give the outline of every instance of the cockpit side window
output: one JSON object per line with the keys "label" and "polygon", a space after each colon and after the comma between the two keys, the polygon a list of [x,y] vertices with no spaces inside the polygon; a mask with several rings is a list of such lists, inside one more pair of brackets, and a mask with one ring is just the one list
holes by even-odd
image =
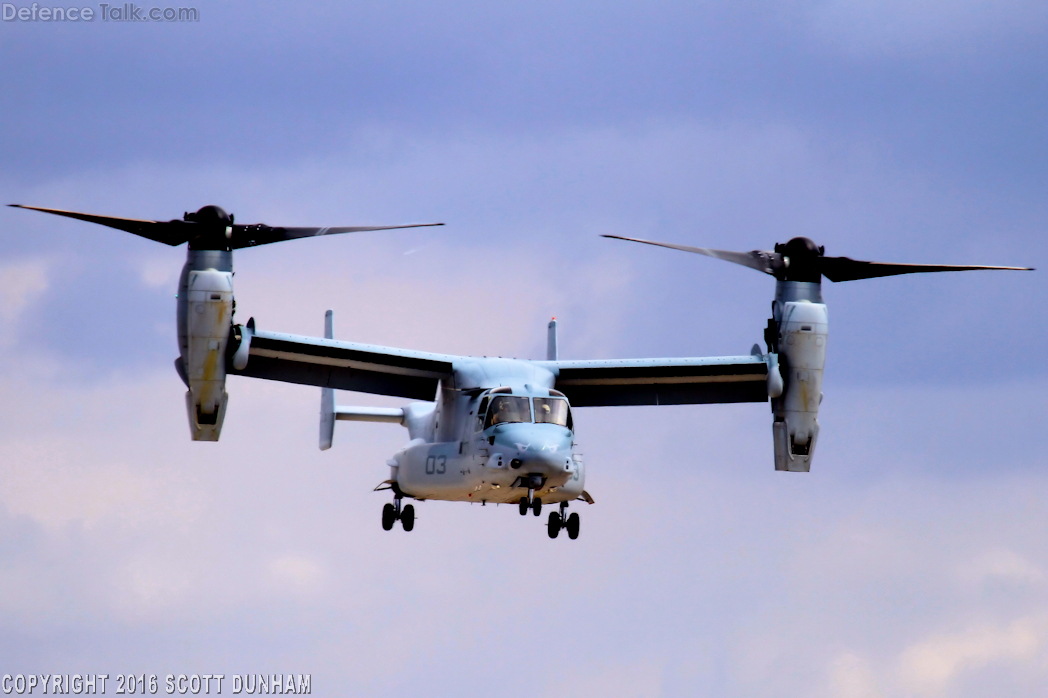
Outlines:
{"label": "cockpit side window", "polygon": [[535,423],[551,423],[567,427],[570,431],[573,426],[569,406],[567,400],[556,398],[534,398],[535,412]]}
{"label": "cockpit side window", "polygon": [[491,426],[502,423],[532,422],[529,398],[523,397],[500,396],[492,398],[484,426],[485,429]]}

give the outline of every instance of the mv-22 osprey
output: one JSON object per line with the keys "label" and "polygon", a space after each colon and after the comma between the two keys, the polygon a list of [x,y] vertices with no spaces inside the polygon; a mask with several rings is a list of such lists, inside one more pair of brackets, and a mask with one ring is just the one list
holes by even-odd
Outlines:
{"label": "mv-22 osprey", "polygon": [[[520,515],[540,515],[543,505],[559,505],[548,515],[547,534],[555,539],[563,527],[573,540],[579,533],[579,514],[565,511],[573,500],[594,503],[585,489],[585,467],[576,447],[571,408],[624,405],[666,405],[771,401],[774,464],[777,471],[809,472],[817,440],[828,325],[827,308],[820,293],[822,276],[836,282],[912,273],[991,269],[1025,269],[1016,267],[886,264],[828,256],[808,238],[795,238],[771,251],[733,252],[621,238],[706,255],[757,269],[776,278],[776,294],[765,332],[766,352],[756,344],[747,356],[563,361],[558,356],[555,320],[549,324],[546,360],[531,360],[447,355],[334,340],[331,310],[327,314],[323,339],[257,330],[254,320],[235,325],[232,254],[237,249],[310,236],[419,226],[303,228],[235,224],[233,216],[213,205],[168,222],[116,218],[52,209],[18,206],[108,226],[173,246],[188,243],[187,259],[179,281],[177,312],[179,351],[176,370],[188,388],[185,399],[192,439],[218,441],[229,399],[224,387],[229,374],[321,387],[320,449],[330,449],[336,420],[400,423],[408,429],[409,442],[389,459],[390,475],[377,489],[391,490],[394,500],[383,507],[382,526],[389,531],[399,519],[405,532],[414,528],[414,507],[402,499],[518,504]],[[418,400],[401,408],[347,407],[335,405],[335,389],[393,396]]]}

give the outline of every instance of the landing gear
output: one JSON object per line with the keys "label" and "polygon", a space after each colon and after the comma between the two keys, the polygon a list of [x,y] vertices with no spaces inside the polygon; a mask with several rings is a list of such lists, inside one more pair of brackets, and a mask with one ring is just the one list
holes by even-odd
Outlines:
{"label": "landing gear", "polygon": [[397,520],[400,520],[404,530],[409,532],[413,529],[415,520],[415,513],[413,505],[408,504],[401,509],[401,497],[397,496],[393,503],[386,503],[383,508],[382,515],[382,528],[387,531],[391,530]]}
{"label": "landing gear", "polygon": [[521,516],[525,516],[530,507],[536,517],[541,516],[542,503],[541,499],[534,497],[535,488],[542,485],[540,476],[529,476],[529,478],[534,478],[539,477],[538,482],[532,482],[528,488],[526,497],[522,497],[519,503],[519,511]]}
{"label": "landing gear", "polygon": [[578,538],[579,533],[580,519],[577,513],[572,513],[568,518],[566,522],[565,527],[567,530],[569,538],[573,540]]}
{"label": "landing gear", "polygon": [[569,538],[575,540],[578,536],[579,532],[580,518],[577,513],[573,513],[569,516],[566,511],[568,504],[567,502],[560,502],[559,512],[551,512],[548,517],[547,528],[548,536],[552,539],[557,538],[561,529],[567,529]]}

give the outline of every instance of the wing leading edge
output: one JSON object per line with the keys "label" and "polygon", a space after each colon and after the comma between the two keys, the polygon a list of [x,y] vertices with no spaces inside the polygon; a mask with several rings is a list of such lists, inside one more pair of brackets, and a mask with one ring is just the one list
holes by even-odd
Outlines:
{"label": "wing leading edge", "polygon": [[566,395],[574,407],[602,406],[657,405],[763,402],[768,401],[767,378],[767,364],[762,356],[736,356],[699,358],[603,360],[535,362],[554,371],[557,377],[555,387]]}
{"label": "wing leading edge", "polygon": [[230,367],[230,374],[343,390],[372,393],[419,400],[434,400],[439,380],[451,378],[453,356],[272,332],[258,332],[252,335],[247,365],[241,370]]}
{"label": "wing leading edge", "polygon": [[[532,363],[554,372],[556,389],[564,393],[574,407],[767,402],[767,364],[762,356],[562,361],[536,361]],[[251,337],[247,364],[242,370],[229,366],[229,374],[336,389],[386,395],[418,400],[434,400],[439,381],[453,380],[455,362],[464,357],[272,332],[254,332]]]}

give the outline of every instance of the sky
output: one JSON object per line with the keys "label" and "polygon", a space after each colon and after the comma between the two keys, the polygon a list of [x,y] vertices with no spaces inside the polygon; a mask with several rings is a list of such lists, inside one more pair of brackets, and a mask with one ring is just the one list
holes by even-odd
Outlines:
{"label": "sky", "polygon": [[[541,520],[507,509],[425,501],[413,533],[380,529],[386,459],[407,440],[397,425],[339,423],[331,451],[316,449],[319,390],[234,377],[221,442],[191,442],[176,371],[175,294],[184,252],[101,227],[14,209],[0,211],[0,613],[0,673],[307,674],[316,695],[965,697],[1048,693],[1048,475],[1042,441],[1048,425],[1047,236],[1048,7],[1039,2],[923,1],[492,3],[488,2],[200,3],[198,23],[0,22],[0,187],[2,201],[164,221],[215,203],[248,224],[361,225],[441,221],[446,227],[347,235],[236,252],[237,318],[268,330],[320,335],[325,309],[334,309],[336,338],[447,353],[543,358],[547,319],[558,317],[562,359],[742,355],[761,339],[775,289],[771,278],[708,258],[599,238],[607,233],[734,250],[764,249],[804,234],[833,254],[874,261],[1034,266],[1039,271],[921,275],[823,285],[831,319],[819,442],[810,474],[774,472],[768,405],[581,408],[574,417],[595,505],[583,507],[580,539],[548,540]],[[340,392],[340,404],[399,405],[399,400]]]}

